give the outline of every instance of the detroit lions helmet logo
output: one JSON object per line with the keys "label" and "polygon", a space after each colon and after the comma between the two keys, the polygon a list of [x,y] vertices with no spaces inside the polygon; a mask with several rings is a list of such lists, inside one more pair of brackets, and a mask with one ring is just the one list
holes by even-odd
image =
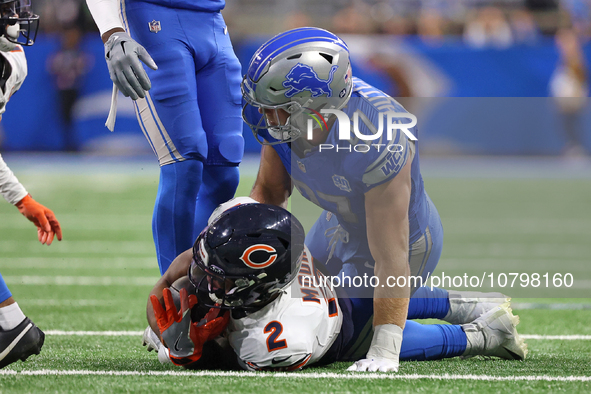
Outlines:
{"label": "detroit lions helmet logo", "polygon": [[321,80],[311,66],[299,63],[293,67],[286,76],[286,80],[281,84],[286,88],[290,88],[285,94],[286,97],[291,97],[303,91],[307,90],[311,92],[311,97],[315,98],[325,94],[329,97],[332,97],[332,92],[330,85],[333,79],[333,76],[338,67],[337,65],[332,66],[327,80]]}

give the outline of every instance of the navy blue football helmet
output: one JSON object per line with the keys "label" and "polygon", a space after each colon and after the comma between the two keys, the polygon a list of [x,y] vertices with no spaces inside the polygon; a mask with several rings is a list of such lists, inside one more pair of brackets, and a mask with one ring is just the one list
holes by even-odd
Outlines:
{"label": "navy blue football helmet", "polygon": [[291,283],[295,279],[300,268],[304,249],[305,232],[300,222],[286,210],[277,206],[265,204],[245,204],[228,209],[205,229],[198,237],[193,248],[193,260],[189,269],[189,278],[196,287],[207,292],[212,303],[200,297],[201,303],[208,306],[229,309],[241,308],[245,310],[258,308]]}

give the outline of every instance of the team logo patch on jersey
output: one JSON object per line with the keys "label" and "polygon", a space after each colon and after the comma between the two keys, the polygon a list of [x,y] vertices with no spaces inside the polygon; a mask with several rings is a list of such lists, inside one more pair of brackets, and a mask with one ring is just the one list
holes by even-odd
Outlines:
{"label": "team logo patch on jersey", "polygon": [[297,161],[298,167],[303,173],[306,173],[306,168],[304,164],[300,161],[299,160]]}
{"label": "team logo patch on jersey", "polygon": [[277,258],[277,253],[276,249],[268,245],[264,244],[257,244],[251,246],[245,250],[240,258],[246,265],[252,268],[257,269],[261,269],[265,268],[269,266],[275,262]]}
{"label": "team logo patch on jersey", "polygon": [[345,177],[338,175],[334,174],[332,178],[335,185],[337,187],[342,190],[347,192],[351,192],[352,190],[348,181]]}
{"label": "team logo patch on jersey", "polygon": [[311,92],[311,97],[314,98],[326,94],[326,97],[332,97],[332,91],[330,87],[334,74],[338,67],[335,65],[331,67],[328,79],[324,80],[320,79],[312,67],[299,63],[293,67],[286,76],[286,81],[284,81],[282,85],[286,88],[290,88],[285,94],[286,97],[291,97],[303,91],[307,90]]}
{"label": "team logo patch on jersey", "polygon": [[159,21],[154,20],[148,23],[150,32],[157,33],[160,31],[161,31],[161,22]]}
{"label": "team logo patch on jersey", "polygon": [[387,155],[380,168],[380,171],[383,173],[384,177],[388,177],[390,175],[394,173],[398,173],[406,163],[407,157],[404,152],[395,151],[397,152],[392,152]]}

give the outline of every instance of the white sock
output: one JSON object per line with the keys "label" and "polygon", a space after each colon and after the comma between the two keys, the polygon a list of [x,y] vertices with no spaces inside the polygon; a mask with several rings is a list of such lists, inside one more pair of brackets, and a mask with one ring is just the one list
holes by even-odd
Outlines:
{"label": "white sock", "polygon": [[4,331],[8,331],[13,329],[19,325],[26,317],[16,302],[7,306],[0,308],[0,328]]}

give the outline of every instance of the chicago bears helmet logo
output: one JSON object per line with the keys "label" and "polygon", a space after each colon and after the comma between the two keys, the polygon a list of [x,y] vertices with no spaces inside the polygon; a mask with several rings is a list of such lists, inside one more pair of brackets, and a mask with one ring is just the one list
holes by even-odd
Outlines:
{"label": "chicago bears helmet logo", "polygon": [[327,80],[321,80],[311,66],[299,63],[293,67],[286,76],[286,80],[281,84],[286,88],[290,88],[285,94],[286,97],[291,97],[303,91],[307,90],[311,92],[311,97],[315,98],[324,94],[328,97],[332,97],[332,92],[330,85],[332,82],[334,74],[338,67],[337,65],[332,66]]}
{"label": "chicago bears helmet logo", "polygon": [[[240,258],[246,265],[252,268],[257,269],[261,269],[265,268],[269,266],[275,262],[277,258],[277,253],[276,249],[268,245],[264,244],[257,244],[249,247],[245,250]],[[261,252],[266,253],[267,257],[266,261],[253,261],[253,254],[257,252]]]}

